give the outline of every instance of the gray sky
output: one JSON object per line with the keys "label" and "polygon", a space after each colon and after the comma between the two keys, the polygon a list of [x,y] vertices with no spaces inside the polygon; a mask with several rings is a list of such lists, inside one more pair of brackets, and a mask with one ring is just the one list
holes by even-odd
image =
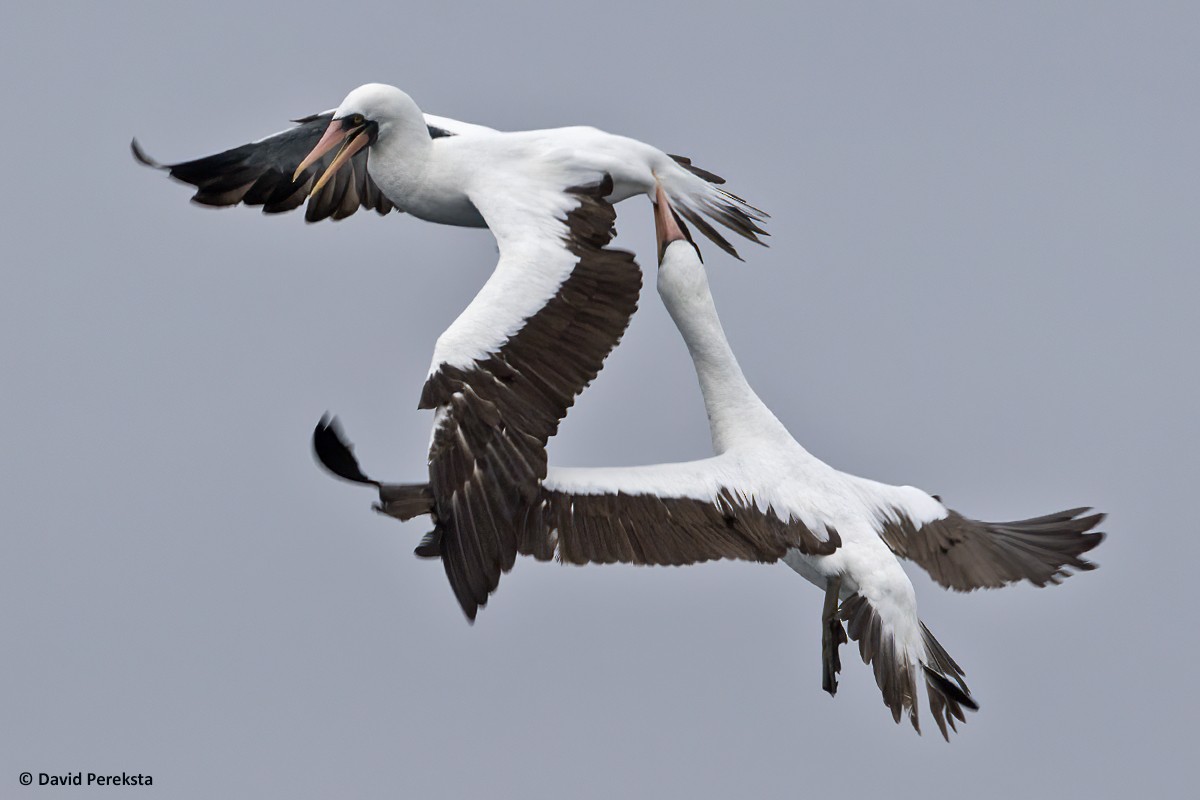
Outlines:
{"label": "gray sky", "polygon": [[[1200,15],[1192,4],[820,4],[508,4],[296,4],[286,13],[211,1],[184,5],[19,4],[0,26],[0,85],[7,110],[0,340],[5,446],[0,454],[0,796],[57,796],[17,784],[19,772],[149,772],[156,786],[138,797],[690,797],[907,796],[943,791],[983,797],[1175,795],[1195,738],[1196,606],[1189,573],[1200,554],[1195,532],[1197,347]],[[982,707],[950,745],[893,724],[869,671],[849,649],[837,698],[820,692],[820,593],[785,567],[722,563],[678,570],[519,563],[473,628],[464,622],[439,566],[409,556],[424,527],[371,514],[369,493],[331,480],[312,463],[307,437],[324,410],[341,414],[367,471],[395,479],[420,479],[431,415],[414,410],[434,340],[487,278],[496,252],[487,233],[438,227],[399,215],[306,226],[299,216],[191,207],[186,189],[131,162],[131,135],[163,161],[204,155],[282,129],[287,119],[328,108],[365,81],[395,82],[428,111],[509,129],[588,123],[691,156],[771,215],[771,249],[745,248],[746,265],[706,249],[717,306],[751,382],[802,443],[835,466],[876,479],[922,486],[969,516],[1007,520],[1089,503],[1110,514],[1095,571],[1052,588],[951,595],[911,568],[924,618],[960,665]],[[620,206],[620,243],[639,252],[648,283],[632,328],[551,446],[555,464],[633,464],[708,455],[707,425],[687,354],[654,291],[650,206],[639,198]]]}

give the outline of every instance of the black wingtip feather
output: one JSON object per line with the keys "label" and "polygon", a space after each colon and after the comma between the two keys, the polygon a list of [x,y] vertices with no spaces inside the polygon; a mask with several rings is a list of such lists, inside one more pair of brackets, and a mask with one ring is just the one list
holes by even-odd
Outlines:
{"label": "black wingtip feather", "polygon": [[[136,140],[130,143],[133,156],[141,164],[166,171],[176,180],[197,187],[192,202],[206,206],[261,205],[263,213],[274,214],[297,208],[306,201],[309,187],[320,173],[333,161],[334,153],[327,154],[294,181],[292,176],[302,160],[319,140],[332,115],[328,112],[301,118],[294,127],[265,138],[211,155],[175,164],[161,164],[147,155]],[[369,152],[365,149],[353,156],[337,176],[306,204],[306,221],[313,222],[325,219],[340,220],[362,208],[384,215],[397,210],[372,181],[367,168]]]}
{"label": "black wingtip feather", "polygon": [[332,474],[348,481],[378,486],[377,482],[366,476],[361,470],[353,452],[352,446],[345,440],[336,417],[324,414],[314,430],[312,444],[315,456],[320,464]]}
{"label": "black wingtip feather", "polygon": [[136,161],[141,164],[155,169],[164,170],[169,168],[147,155],[135,137],[131,139],[130,147],[132,154]]}

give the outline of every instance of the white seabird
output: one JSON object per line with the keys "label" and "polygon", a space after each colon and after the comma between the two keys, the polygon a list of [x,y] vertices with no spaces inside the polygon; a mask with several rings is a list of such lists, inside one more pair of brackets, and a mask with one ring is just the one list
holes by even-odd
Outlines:
{"label": "white seabird", "polygon": [[[1016,522],[992,523],[971,520],[944,506],[940,499],[911,486],[891,486],[840,472],[814,457],[797,442],[748,384],[724,335],[698,254],[669,213],[669,201],[660,193],[656,213],[662,246],[657,288],[691,353],[710,421],[715,456],[700,461],[625,468],[549,468],[537,498],[526,506],[519,534],[520,553],[574,564],[618,562],[674,566],[724,558],[767,562],[781,560],[826,593],[822,616],[823,688],[834,695],[847,626],[897,723],[906,714],[918,732],[917,683],[923,676],[930,710],[943,736],[977,706],[966,685],[963,672],[919,618],[914,590],[897,557],[916,561],[942,586],[963,592],[1026,580],[1038,586],[1057,584],[1073,570],[1094,569],[1082,555],[1099,544],[1104,535],[1092,530],[1104,517],[1083,507]],[[323,419],[313,438],[320,461],[339,476],[379,486],[384,511],[404,520],[431,510],[420,484],[380,484],[364,476],[334,424]]]}
{"label": "white seabird", "polygon": [[605,248],[614,235],[612,204],[635,195],[665,191],[685,217],[721,248],[736,256],[734,248],[702,216],[706,215],[755,243],[766,215],[718,186],[722,179],[642,142],[585,127],[507,133],[423,114],[409,95],[392,86],[369,84],[353,90],[335,111],[300,120],[298,127],[207,158],[163,167],[146,156],[134,141],[135,157],[199,188],[194,199],[208,205],[260,204],[267,213],[295,208],[309,195],[306,219],[341,218],[364,206],[385,214],[394,207],[431,222],[490,228],[500,249],[499,264],[478,295],[438,339],[419,407],[436,409],[430,456],[430,483],[447,575],[467,617],[471,620],[516,557],[515,508],[535,497],[546,467],[544,447],[576,395],[593,378],[633,314],[642,277],[630,254]]}

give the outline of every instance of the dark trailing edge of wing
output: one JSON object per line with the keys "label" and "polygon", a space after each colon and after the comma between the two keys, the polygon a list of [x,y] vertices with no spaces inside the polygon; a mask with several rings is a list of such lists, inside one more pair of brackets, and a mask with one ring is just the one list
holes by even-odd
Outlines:
{"label": "dark trailing edge of wing", "polygon": [[771,508],[761,512],[753,499],[723,488],[714,502],[686,497],[661,497],[651,494],[579,494],[543,488],[540,501],[527,509],[521,528],[520,552],[545,561],[556,556],[565,563],[627,563],[651,565],[683,565],[724,558],[762,562],[778,561],[791,547],[811,555],[831,555],[842,543],[836,530],[826,528],[823,540],[798,521],[782,521]]}
{"label": "dark trailing edge of wing", "polygon": [[[830,555],[842,545],[836,529],[826,528],[823,540],[798,521],[784,522],[771,510],[759,511],[754,500],[724,489],[715,503],[691,498],[662,498],[652,495],[580,495],[542,488],[539,501],[525,506],[519,517],[518,552],[544,561],[557,557],[564,563],[578,564],[623,562],[644,565],[684,565],[725,558],[761,562],[777,561],[791,547],[810,555]],[[380,487],[382,512],[403,519],[433,511],[432,493],[425,487],[420,499],[414,500],[417,484],[381,484],[363,474],[337,419],[324,416],[313,434],[314,451],[320,463],[339,478]],[[441,533],[434,531],[418,549],[423,557],[439,556]],[[408,500],[399,513],[388,502],[402,487]]]}
{"label": "dark trailing edge of wing", "polygon": [[1105,534],[1092,530],[1105,518],[1101,513],[1089,514],[1090,508],[1082,507],[1020,521],[993,523],[971,520],[951,510],[946,518],[918,526],[909,517],[897,511],[882,523],[880,533],[886,544],[900,557],[912,560],[923,568],[942,586],[959,591],[999,587],[1021,580],[1027,580],[1039,587],[1059,583],[1071,574],[1067,568],[1082,571],[1092,570],[1096,565],[1081,556],[1101,543]]}
{"label": "dark trailing edge of wing", "polygon": [[[327,219],[341,220],[362,208],[385,215],[396,208],[370,178],[367,168],[370,147],[359,151],[339,174],[312,197],[308,197],[311,186],[335,157],[336,148],[303,172],[298,181],[291,180],[295,170],[317,143],[332,119],[332,111],[295,120],[296,126],[269,137],[212,155],[180,163],[164,165],[149,157],[135,139],[130,143],[133,156],[141,164],[170,172],[170,176],[197,189],[191,200],[199,204],[218,207],[238,205],[261,206],[263,213],[273,214],[293,210],[308,200],[305,218],[309,223]],[[430,134],[435,138],[454,134],[430,125]]]}
{"label": "dark trailing edge of wing", "polygon": [[518,515],[536,499],[547,468],[545,446],[576,397],[596,376],[609,352],[618,344],[636,307],[642,275],[631,253],[606,247],[614,235],[615,210],[604,198],[613,190],[608,176],[600,186],[570,189],[580,204],[565,217],[565,245],[579,261],[548,303],[496,352],[464,369],[442,365],[424,386],[420,408],[443,407],[446,412],[433,437],[429,458],[430,479],[441,536],[442,560],[449,582],[466,616],[472,621],[518,553]]}

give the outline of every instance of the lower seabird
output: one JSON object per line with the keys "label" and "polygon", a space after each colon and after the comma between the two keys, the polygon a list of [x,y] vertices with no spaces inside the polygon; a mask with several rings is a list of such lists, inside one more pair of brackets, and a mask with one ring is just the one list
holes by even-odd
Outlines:
{"label": "lower seabird", "polygon": [[[749,386],[723,332],[697,250],[686,238],[664,193],[658,192],[655,207],[661,254],[657,288],[692,355],[710,422],[715,456],[699,461],[624,468],[549,468],[535,499],[525,502],[517,549],[523,554],[575,564],[618,562],[657,565],[681,565],[723,558],[768,562],[782,560],[825,593],[822,615],[822,685],[831,694],[836,694],[840,644],[857,640],[862,659],[871,666],[885,703],[898,723],[905,715],[919,733],[918,682],[925,684],[929,709],[943,737],[978,706],[966,685],[964,673],[918,617],[915,592],[898,559],[914,560],[942,586],[961,591],[998,587],[1024,580],[1041,587],[1096,566],[1083,557],[1103,540],[1094,529],[1104,517],[1083,507],[1015,522],[991,523],[965,518],[919,488],[887,485],[838,471],[804,450]],[[324,419],[313,435],[319,461],[338,476],[379,487],[382,511],[403,520],[432,511],[426,484],[381,484],[364,476],[334,421]],[[436,533],[422,544],[427,555],[438,552]]]}

